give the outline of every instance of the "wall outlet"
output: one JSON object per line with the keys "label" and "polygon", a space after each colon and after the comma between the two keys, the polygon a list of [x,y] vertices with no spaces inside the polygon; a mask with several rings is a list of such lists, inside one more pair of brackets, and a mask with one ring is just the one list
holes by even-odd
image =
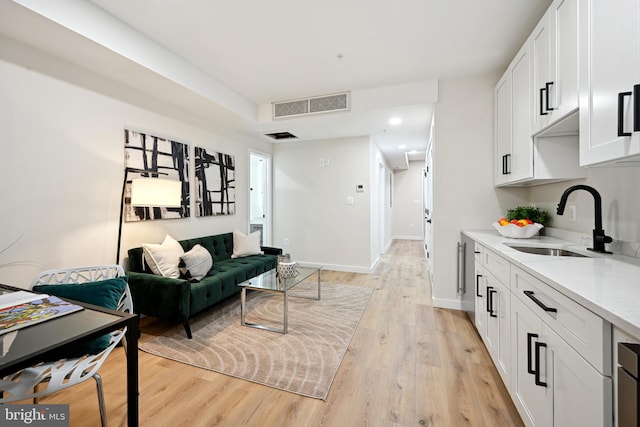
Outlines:
{"label": "wall outlet", "polygon": [[576,222],[576,206],[574,205],[568,205],[567,208],[567,216],[569,221],[572,222]]}

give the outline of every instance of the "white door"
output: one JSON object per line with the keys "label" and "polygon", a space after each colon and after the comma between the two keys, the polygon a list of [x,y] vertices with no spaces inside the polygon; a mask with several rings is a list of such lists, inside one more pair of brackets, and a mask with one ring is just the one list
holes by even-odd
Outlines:
{"label": "white door", "polygon": [[249,211],[249,232],[261,231],[261,244],[265,245],[269,245],[271,241],[269,222],[270,198],[270,157],[266,154],[250,152],[250,180]]}

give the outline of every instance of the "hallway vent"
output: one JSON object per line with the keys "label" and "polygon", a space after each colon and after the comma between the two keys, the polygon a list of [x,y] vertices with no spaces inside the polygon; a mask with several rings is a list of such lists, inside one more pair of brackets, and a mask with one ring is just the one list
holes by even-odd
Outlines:
{"label": "hallway vent", "polygon": [[280,119],[326,113],[334,112],[349,111],[349,92],[344,93],[321,96],[303,99],[272,103],[273,119]]}

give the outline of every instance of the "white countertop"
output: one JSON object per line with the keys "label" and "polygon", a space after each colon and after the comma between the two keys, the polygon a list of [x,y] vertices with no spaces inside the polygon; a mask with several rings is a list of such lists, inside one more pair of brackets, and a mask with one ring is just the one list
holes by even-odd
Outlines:
{"label": "white countertop", "polygon": [[[583,246],[556,237],[540,236],[529,239],[512,239],[501,236],[494,230],[470,230],[464,232],[467,236],[507,258],[511,262],[626,332],[640,339],[640,259],[617,254],[610,255],[594,253]],[[562,257],[530,254],[513,249],[505,244],[524,246],[550,246],[567,249],[590,256],[586,258],[578,257]]]}

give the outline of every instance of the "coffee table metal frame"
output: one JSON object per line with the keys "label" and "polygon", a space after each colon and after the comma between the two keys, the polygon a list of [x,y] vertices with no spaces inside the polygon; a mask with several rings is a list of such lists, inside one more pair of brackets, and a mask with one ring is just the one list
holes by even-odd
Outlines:
{"label": "coffee table metal frame", "polygon": [[[261,329],[284,334],[288,334],[288,300],[289,292],[297,285],[317,272],[317,297],[310,297],[302,295],[291,295],[295,297],[317,300],[321,300],[321,273],[322,267],[312,267],[298,266],[298,276],[287,278],[281,278],[276,275],[276,269],[271,270],[239,284],[241,288],[241,325],[254,328]],[[282,294],[284,299],[283,318],[283,329],[246,321],[246,294],[247,290],[253,290],[278,293]]]}

